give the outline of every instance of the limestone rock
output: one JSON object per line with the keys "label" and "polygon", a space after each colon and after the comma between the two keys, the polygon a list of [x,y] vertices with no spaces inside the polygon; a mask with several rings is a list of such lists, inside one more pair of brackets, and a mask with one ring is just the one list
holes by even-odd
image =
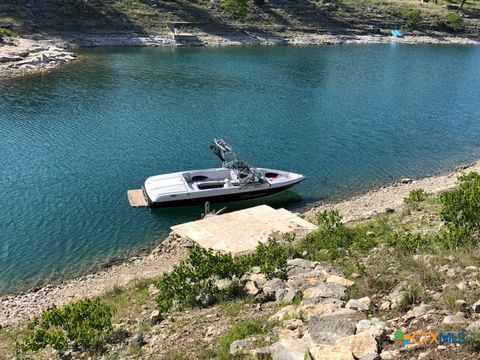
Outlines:
{"label": "limestone rock", "polygon": [[288,275],[294,275],[300,272],[305,272],[305,269],[306,270],[310,271],[314,269],[316,265],[317,264],[313,262],[305,259],[299,258],[294,258],[296,259],[291,259],[287,260],[287,269]]}
{"label": "limestone rock", "polygon": [[345,306],[345,308],[350,309],[362,311],[368,310],[369,306],[367,305],[363,302],[355,299],[350,299]]}
{"label": "limestone rock", "polygon": [[267,281],[265,274],[261,273],[257,273],[249,276],[249,279],[254,282],[257,287],[261,289],[265,284]]}
{"label": "limestone rock", "polygon": [[475,332],[480,331],[480,319],[469,324],[468,328],[467,326],[467,331]]}
{"label": "limestone rock", "polygon": [[419,317],[427,313],[427,312],[430,308],[430,306],[426,304],[422,304],[415,307],[409,311],[407,312],[407,316],[410,317]]}
{"label": "limestone rock", "polygon": [[366,355],[361,358],[360,360],[378,360],[380,359],[380,355],[377,353],[370,353]]}
{"label": "limestone rock", "polygon": [[351,320],[333,317],[310,317],[307,328],[308,336],[313,344],[324,344],[335,345],[336,341],[344,337],[352,335],[355,333],[355,324]]}
{"label": "limestone rock", "polygon": [[233,284],[233,282],[229,279],[218,279],[215,284],[217,288],[217,289],[221,291],[226,290],[232,286]]}
{"label": "limestone rock", "polygon": [[400,354],[399,350],[395,349],[396,350],[385,350],[381,352],[380,357],[383,360],[391,360],[398,359],[400,355]]}
{"label": "limestone rock", "polygon": [[303,293],[303,298],[308,300],[309,299],[317,298],[317,297],[341,299],[344,295],[346,290],[344,287],[334,283],[322,283],[322,284],[306,289]]}
{"label": "limestone rock", "polygon": [[377,318],[373,318],[368,320],[360,320],[356,325],[356,332],[359,333],[366,332],[373,336],[376,339],[380,341],[386,340],[387,334],[387,326],[385,322],[380,320]]}
{"label": "limestone rock", "polygon": [[296,338],[289,336],[281,336],[279,341],[273,344],[270,348],[270,355],[273,360],[304,360],[305,356],[308,351],[308,343],[304,339]]}
{"label": "limestone rock", "polygon": [[282,280],[277,278],[273,278],[265,283],[262,288],[263,293],[267,296],[267,298],[274,300],[276,292],[280,289],[284,289],[287,287],[286,282]]}
{"label": "limestone rock", "polygon": [[335,304],[339,305],[340,308],[342,306],[346,303],[342,300],[337,299],[335,298],[331,298],[317,297],[315,298],[302,300],[302,304],[306,304],[304,305],[311,304]]}
{"label": "limestone rock", "polygon": [[316,345],[311,345],[309,348],[309,354],[313,360],[353,360],[354,358],[351,352],[347,349],[339,346],[318,344]]}
{"label": "limestone rock", "polygon": [[466,320],[464,316],[461,316],[456,314],[454,315],[449,315],[444,318],[442,322],[444,324],[450,325],[451,324],[461,324],[465,322]]}
{"label": "limestone rock", "polygon": [[458,283],[457,282],[456,286],[459,290],[463,290],[462,291],[467,289],[467,284],[463,281],[462,281]]}
{"label": "limestone rock", "polygon": [[153,310],[150,316],[150,322],[153,326],[154,325],[158,323],[163,319],[161,315],[159,310]]}
{"label": "limestone rock", "polygon": [[332,283],[337,284],[344,287],[348,287],[347,288],[355,284],[354,283],[353,281],[352,281],[336,275],[330,275],[326,280],[327,283]]}
{"label": "limestone rock", "polygon": [[291,304],[296,296],[296,292],[294,290],[287,288],[288,289],[283,288],[282,289],[278,289],[275,293],[275,299],[278,303]]}
{"label": "limestone rock", "polygon": [[337,345],[348,349],[351,351],[355,358],[361,358],[371,353],[377,353],[377,343],[374,337],[367,331],[361,333],[344,338],[337,341]]}
{"label": "limestone rock", "polygon": [[271,321],[282,321],[286,318],[294,318],[300,315],[300,311],[297,307],[292,305],[288,305],[280,309],[273,315],[270,318]]}
{"label": "limestone rock", "polygon": [[391,302],[387,300],[381,303],[379,308],[381,309],[379,310],[386,311],[384,310],[389,310],[391,306]]}
{"label": "limestone rock", "polygon": [[472,307],[473,311],[476,313],[480,313],[480,300],[479,300],[473,304]]}
{"label": "limestone rock", "polygon": [[285,320],[283,323],[283,327],[286,329],[293,331],[300,327],[302,327],[304,323],[303,322],[301,319],[291,319],[289,320]]}
{"label": "limestone rock", "polygon": [[159,294],[160,290],[154,285],[156,284],[150,284],[148,288],[149,293],[150,297],[153,297]]}
{"label": "limestone rock", "polygon": [[305,314],[307,318],[314,317],[312,316],[319,317],[323,315],[331,313],[341,308],[339,304],[331,303],[327,303],[325,304],[305,304],[299,307],[301,313]]}
{"label": "limestone rock", "polygon": [[287,280],[288,287],[298,291],[303,291],[309,287],[313,287],[320,284],[325,282],[327,276],[321,272],[314,270],[313,271],[303,272],[297,273],[292,275],[288,275],[288,282]]}
{"label": "limestone rock", "polygon": [[248,281],[245,286],[245,289],[248,295],[253,296],[257,295],[260,291],[255,284],[255,282],[253,281]]}
{"label": "limestone rock", "polygon": [[247,353],[250,348],[254,347],[254,346],[256,342],[256,338],[252,336],[246,338],[241,340],[237,340],[231,343],[229,350],[230,355],[234,356],[243,354]]}

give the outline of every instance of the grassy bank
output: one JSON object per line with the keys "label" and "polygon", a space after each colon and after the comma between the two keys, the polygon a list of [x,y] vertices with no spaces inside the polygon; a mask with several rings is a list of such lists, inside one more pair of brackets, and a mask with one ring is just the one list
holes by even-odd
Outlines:
{"label": "grassy bank", "polygon": [[[260,0],[226,0],[212,1],[206,0],[190,1],[186,0],[170,1],[148,0],[79,0],[65,1],[47,0],[43,1],[24,0],[20,1],[8,1],[0,3],[0,27],[4,26],[21,34],[44,32],[49,33],[116,33],[161,34],[169,31],[168,24],[172,22],[193,22],[202,23],[196,26],[198,31],[215,34],[232,33],[248,29],[273,34],[289,32],[346,33],[368,33],[372,31],[372,26],[388,29],[402,27],[411,31],[424,32],[438,30],[478,35],[478,26],[480,22],[480,5],[477,1],[469,0],[460,8],[461,1],[455,0],[447,1],[441,0],[424,3],[417,0],[336,0],[332,1],[306,0],[289,1],[279,0],[266,1]],[[449,18],[451,13],[459,14],[458,18]]]}
{"label": "grassy bank", "polygon": [[[98,305],[78,304],[58,315],[45,315],[36,322],[0,330],[0,354],[22,358],[26,356],[41,359],[57,356],[51,346],[80,358],[86,353],[95,356],[107,352],[110,359],[125,358],[151,358],[155,356],[167,359],[229,359],[229,348],[233,341],[255,335],[256,346],[260,347],[275,342],[277,322],[267,320],[282,304],[278,302],[261,300],[234,284],[255,266],[269,278],[284,278],[287,258],[300,258],[329,263],[342,271],[345,277],[355,281],[344,299],[368,297],[373,301],[368,314],[392,322],[396,326],[400,326],[396,319],[402,319],[415,305],[426,304],[436,314],[442,316],[459,312],[468,316],[464,320],[445,325],[440,318],[433,316],[430,323],[410,321],[402,325],[409,331],[432,329],[464,331],[469,321],[477,319],[470,306],[480,299],[480,246],[478,242],[480,227],[480,176],[473,173],[463,178],[459,189],[437,196],[430,195],[420,189],[412,191],[405,201],[405,208],[400,212],[388,213],[352,226],[343,225],[339,214],[334,211],[319,212],[315,217],[320,229],[302,239],[287,238],[260,247],[254,255],[237,259],[196,248],[191,249],[189,257],[176,267],[174,271],[155,280],[138,282],[126,288],[117,287],[100,297]],[[470,331],[466,347],[449,348],[440,354],[444,358],[474,358],[480,347],[479,335]],[[83,320],[77,324],[69,312],[75,313],[83,309],[82,320],[92,315],[92,324],[97,324],[94,332],[89,332]],[[69,339],[65,344],[48,335],[54,329],[59,329],[61,334],[68,334]],[[51,325],[56,316],[65,319],[60,327]],[[26,346],[35,333],[36,346]],[[70,329],[81,327],[80,336]],[[395,347],[391,343],[385,342],[384,348]],[[301,302],[301,293],[293,302]],[[40,349],[32,353],[28,348]],[[70,322],[70,328],[61,326]],[[224,281],[220,287],[218,280]]]}

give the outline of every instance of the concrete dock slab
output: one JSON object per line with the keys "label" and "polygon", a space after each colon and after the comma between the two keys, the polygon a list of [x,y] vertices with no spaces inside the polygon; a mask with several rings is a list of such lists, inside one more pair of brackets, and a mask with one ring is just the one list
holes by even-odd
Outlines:
{"label": "concrete dock slab", "polygon": [[246,254],[253,252],[259,243],[266,243],[271,236],[275,236],[287,233],[294,234],[298,236],[307,234],[316,229],[316,226],[285,209],[274,209],[266,205],[262,205],[216,216],[211,216],[203,219],[170,227],[177,235],[192,240],[200,246],[206,248],[210,248],[216,251],[228,252],[235,256]]}
{"label": "concrete dock slab", "polygon": [[142,189],[136,189],[134,190],[128,190],[127,195],[130,206],[135,207],[147,207],[148,203],[143,193]]}

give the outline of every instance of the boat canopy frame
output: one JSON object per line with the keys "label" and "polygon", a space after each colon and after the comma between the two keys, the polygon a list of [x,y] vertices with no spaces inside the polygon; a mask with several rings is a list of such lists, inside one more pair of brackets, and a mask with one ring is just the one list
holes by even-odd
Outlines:
{"label": "boat canopy frame", "polygon": [[260,171],[238,155],[226,141],[220,138],[214,138],[214,144],[210,146],[212,151],[222,162],[222,167],[233,170],[237,175],[241,187],[251,184],[256,184],[269,183]]}

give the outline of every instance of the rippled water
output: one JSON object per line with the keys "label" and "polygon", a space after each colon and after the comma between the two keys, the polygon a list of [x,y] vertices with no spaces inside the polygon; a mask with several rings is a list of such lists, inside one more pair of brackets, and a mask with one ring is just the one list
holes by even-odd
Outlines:
{"label": "rippled water", "polygon": [[[480,47],[436,46],[363,45],[301,48],[159,49],[118,49],[86,51],[83,62],[44,76],[0,83],[0,188],[1,192],[0,227],[0,291],[10,291],[90,268],[99,261],[150,246],[159,241],[171,225],[198,217],[202,208],[156,210],[130,209],[126,200],[126,190],[141,186],[147,176],[166,172],[217,166],[218,162],[207,147],[214,136],[223,136],[253,164],[304,173],[308,179],[291,191],[267,201],[277,206],[298,207],[308,202],[342,197],[407,176],[416,177],[438,173],[479,156],[480,108]],[[251,204],[229,205],[229,210]]]}

